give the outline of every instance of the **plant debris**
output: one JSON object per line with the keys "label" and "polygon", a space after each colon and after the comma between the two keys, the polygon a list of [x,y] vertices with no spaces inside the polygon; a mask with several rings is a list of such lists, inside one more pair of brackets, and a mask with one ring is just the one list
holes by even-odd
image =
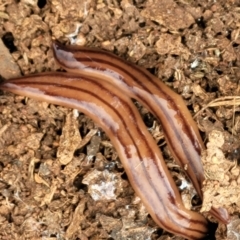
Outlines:
{"label": "plant debris", "polygon": [[205,178],[203,190],[204,194],[203,202],[201,210],[202,212],[209,211],[212,206],[217,207],[223,207],[227,209],[230,214],[237,213],[240,211],[240,168],[235,158],[234,161],[227,160],[221,148],[224,143],[224,136],[221,131],[213,130],[209,135],[209,141],[207,144],[207,150],[203,154],[202,158],[205,174]]}

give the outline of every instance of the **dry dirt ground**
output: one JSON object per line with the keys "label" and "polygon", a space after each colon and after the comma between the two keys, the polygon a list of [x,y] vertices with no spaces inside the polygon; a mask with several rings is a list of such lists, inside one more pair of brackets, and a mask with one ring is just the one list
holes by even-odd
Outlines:
{"label": "dry dirt ground", "polygon": [[[197,205],[197,198],[189,199],[190,186],[181,193],[188,206],[194,205],[196,211],[207,211],[211,205],[226,207],[233,217],[228,226],[219,224],[215,239],[240,239],[238,213],[240,213],[240,182],[238,162],[240,158],[240,117],[239,113],[240,91],[239,81],[240,71],[240,1],[234,0],[174,0],[48,0],[0,0],[0,36],[2,40],[0,44],[0,74],[3,79],[40,72],[61,70],[54,61],[51,48],[51,39],[57,39],[65,44],[74,44],[98,47],[114,53],[149,70],[182,96],[195,119],[208,149],[202,154],[207,179],[204,186],[204,202],[202,207]],[[140,240],[153,239],[183,239],[162,230],[155,224],[131,188],[116,152],[105,134],[91,119],[76,111],[3,92],[0,92],[0,240],[17,239],[82,239],[120,239]],[[148,111],[136,103],[146,124],[161,148],[167,164],[178,184],[186,178],[174,162],[165,143],[160,125]]]}

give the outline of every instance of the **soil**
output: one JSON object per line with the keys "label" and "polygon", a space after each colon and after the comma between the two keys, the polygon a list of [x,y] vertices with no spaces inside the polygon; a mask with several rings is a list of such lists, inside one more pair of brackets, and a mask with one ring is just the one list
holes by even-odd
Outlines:
{"label": "soil", "polygon": [[[0,74],[3,79],[40,72],[61,70],[54,61],[51,46],[52,39],[56,39],[65,44],[75,44],[101,48],[110,51],[123,58],[147,69],[175,91],[181,95],[197,123],[207,147],[202,156],[206,177],[204,184],[204,200],[201,207],[196,196],[192,199],[192,187],[171,156],[163,136],[161,126],[147,110],[135,102],[146,124],[162,151],[167,164],[177,183],[186,182],[187,188],[181,192],[187,206],[201,212],[214,222],[206,213],[212,205],[227,208],[232,218],[228,225],[219,224],[215,234],[216,239],[239,239],[240,187],[239,167],[240,151],[239,135],[240,131],[240,87],[239,83],[240,71],[240,1],[236,0],[198,0],[194,1],[188,0],[124,0],[120,1],[110,0],[60,0],[19,0],[0,0]],[[1,91],[0,100],[0,240],[15,239],[71,239],[90,240],[107,239],[111,240],[182,239],[160,229],[151,218],[129,184],[118,156],[104,132],[90,119],[78,111],[57,106]]]}

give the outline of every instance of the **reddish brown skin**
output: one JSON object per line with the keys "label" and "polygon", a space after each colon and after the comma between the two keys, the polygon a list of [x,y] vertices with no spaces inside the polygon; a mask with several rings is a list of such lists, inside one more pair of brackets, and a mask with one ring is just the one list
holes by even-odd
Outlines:
{"label": "reddish brown skin", "polygon": [[12,79],[0,84],[0,89],[8,91],[35,99],[76,109],[91,117],[106,132],[117,151],[133,188],[141,200],[156,223],[165,230],[188,239],[196,240],[205,238],[208,234],[207,221],[201,214],[186,209],[183,204],[178,190],[166,165],[159,149],[156,143],[148,131],[131,99],[110,83],[104,81],[100,82],[94,77],[78,76],[66,73],[46,73],[37,75],[28,76],[16,79]]}
{"label": "reddish brown skin", "polygon": [[[169,148],[177,163],[182,167],[193,184],[200,198],[203,199],[202,189],[202,185],[205,177],[201,161],[201,151],[205,149],[204,145],[198,130],[197,126],[180,95],[178,95],[157,78],[144,69],[125,61],[113,54],[102,50],[85,47],[75,46],[64,46],[57,42],[53,42],[53,48],[54,56],[59,65],[69,72],[88,76],[93,76],[97,79],[114,84],[126,94],[132,98],[136,99],[152,112],[161,122]],[[225,208],[213,208],[209,212],[220,222],[227,224],[230,220],[228,213]]]}

